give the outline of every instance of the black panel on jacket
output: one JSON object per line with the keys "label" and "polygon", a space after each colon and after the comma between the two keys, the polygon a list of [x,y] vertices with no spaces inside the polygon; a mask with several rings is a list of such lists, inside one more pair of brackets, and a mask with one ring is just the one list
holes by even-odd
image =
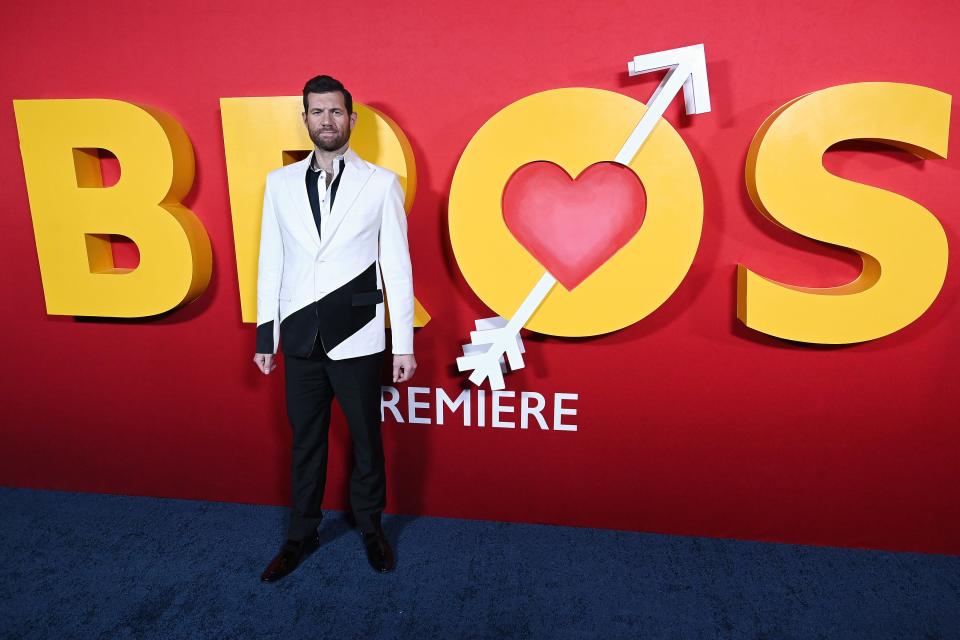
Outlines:
{"label": "black panel on jacket", "polygon": [[[309,201],[318,233],[318,237],[322,237],[321,230],[321,213],[318,182],[320,171],[313,168],[313,162],[312,160],[305,175],[306,187]],[[333,208],[337,192],[345,167],[345,161],[342,156],[339,161],[338,173],[336,177],[332,182],[330,186],[330,211]]]}
{"label": "black panel on jacket", "polygon": [[274,322],[272,320],[261,325],[258,325],[256,329],[256,353],[269,354],[274,354],[273,334],[274,332]]}
{"label": "black panel on jacket", "polygon": [[383,292],[377,288],[376,267],[375,261],[359,275],[319,300],[300,309],[283,320],[280,325],[281,347],[284,354],[305,357],[311,354],[319,331],[321,343],[327,353],[358,331],[376,317],[376,304],[383,302]]}

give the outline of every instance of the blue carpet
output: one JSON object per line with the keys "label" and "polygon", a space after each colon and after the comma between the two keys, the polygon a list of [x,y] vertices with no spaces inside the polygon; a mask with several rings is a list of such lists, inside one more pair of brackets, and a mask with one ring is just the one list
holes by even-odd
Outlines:
{"label": "blue carpet", "polygon": [[296,572],[277,584],[262,585],[257,578],[282,541],[285,508],[0,488],[0,638],[239,638],[453,638],[580,638],[921,639],[960,638],[960,557],[820,548],[573,528],[414,517],[388,517],[384,525],[397,550],[398,570],[378,576],[367,565],[358,536],[339,514],[329,514],[321,530],[321,547]]}

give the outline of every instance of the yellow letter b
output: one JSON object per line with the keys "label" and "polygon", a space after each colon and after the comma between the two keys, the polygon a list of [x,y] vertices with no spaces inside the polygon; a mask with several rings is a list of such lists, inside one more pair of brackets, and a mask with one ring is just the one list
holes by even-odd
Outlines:
{"label": "yellow letter b", "polygon": [[[15,112],[47,310],[52,315],[139,317],[155,315],[190,302],[204,291],[210,279],[212,260],[209,240],[200,221],[179,202],[192,186],[194,175],[194,154],[189,140],[177,121],[157,110],[120,101],[92,99],[88,100],[14,100]],[[134,241],[141,257],[135,269],[114,266],[110,235],[124,236]],[[106,149],[118,157],[121,173],[116,185],[103,187],[97,149]]]}

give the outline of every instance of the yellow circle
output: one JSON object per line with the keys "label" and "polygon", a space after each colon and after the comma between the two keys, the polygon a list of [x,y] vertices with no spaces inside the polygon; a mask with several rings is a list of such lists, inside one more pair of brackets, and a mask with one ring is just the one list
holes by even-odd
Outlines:
{"label": "yellow circle", "polygon": [[[545,270],[509,232],[500,207],[503,189],[513,172],[524,164],[544,160],[556,163],[575,177],[591,164],[613,158],[647,109],[643,104],[619,93],[589,88],[564,88],[534,94],[511,104],[497,113],[476,132],[460,159],[451,185],[448,219],[454,255],[470,287],[495,313],[510,319]],[[636,322],[654,311],[675,291],[691,266],[699,243],[703,217],[703,196],[697,167],[683,140],[667,121],[661,119],[629,166],[643,182],[647,200],[645,219],[638,233],[607,262],[572,291],[557,283],[525,326],[538,333],[560,336],[589,336],[611,332]]]}

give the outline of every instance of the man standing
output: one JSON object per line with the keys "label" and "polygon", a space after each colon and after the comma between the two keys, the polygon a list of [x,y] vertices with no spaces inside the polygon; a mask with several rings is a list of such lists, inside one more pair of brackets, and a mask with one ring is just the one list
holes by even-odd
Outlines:
{"label": "man standing", "polygon": [[306,159],[271,172],[267,177],[261,231],[258,280],[257,330],[255,363],[265,375],[273,371],[278,343],[286,358],[285,392],[288,417],[293,431],[292,472],[292,507],[286,543],[261,576],[264,582],[276,581],[293,571],[302,559],[319,546],[318,533],[326,472],[328,434],[332,399],[337,397],[348,424],[355,456],[350,485],[350,502],[370,564],[381,573],[394,568],[394,555],[379,523],[385,504],[385,473],[380,427],[380,378],[385,341],[383,288],[390,302],[394,382],[408,381],[417,367],[413,354],[413,291],[402,190],[395,173],[362,160],[347,144],[356,121],[351,95],[340,82],[326,75],[310,79],[303,88],[304,121],[315,148]]}

